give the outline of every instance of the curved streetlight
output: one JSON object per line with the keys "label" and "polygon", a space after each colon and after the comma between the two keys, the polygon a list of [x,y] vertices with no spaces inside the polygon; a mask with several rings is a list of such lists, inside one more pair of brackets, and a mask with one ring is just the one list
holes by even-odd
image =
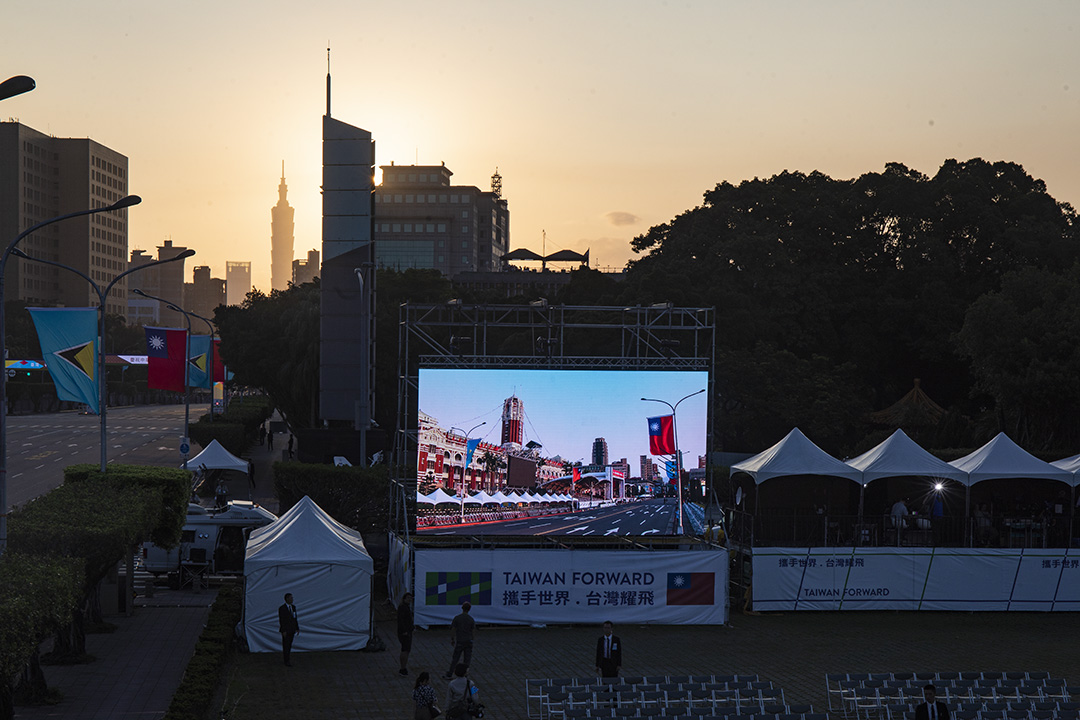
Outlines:
{"label": "curved streetlight", "polygon": [[677,426],[676,419],[676,409],[680,403],[689,398],[705,392],[707,390],[703,388],[680,399],[673,405],[663,400],[641,397],[642,401],[658,402],[668,406],[672,411],[672,432],[675,443],[676,483],[678,524],[678,532],[681,537],[684,533],[683,510],[683,502],[681,482],[681,455],[678,448]]}
{"label": "curved streetlight", "polygon": [[106,472],[107,460],[107,385],[105,367],[105,327],[106,301],[109,294],[118,281],[130,274],[150,267],[185,259],[195,254],[194,249],[188,249],[174,257],[143,264],[119,274],[103,289],[89,276],[76,268],[57,262],[33,257],[16,248],[11,252],[16,257],[68,270],[78,275],[87,281],[99,296],[98,318],[99,332],[97,365],[99,393],[100,443],[100,472]]}
{"label": "curved streetlight", "polygon": [[[68,219],[126,208],[141,203],[141,198],[135,194],[120,199],[111,205],[73,212],[47,219],[32,226],[18,235],[8,244],[0,258],[0,355],[6,359],[6,266],[9,258],[20,241],[42,227]],[[6,423],[7,413],[6,382],[7,376],[6,371],[0,374],[0,431],[0,555],[5,551],[7,539],[7,461],[6,444],[7,438]]]}
{"label": "curved streetlight", "polygon": [[[461,491],[460,514],[462,524],[464,520],[464,500],[467,492],[465,484],[465,474],[466,464],[463,464],[461,479]],[[476,429],[486,424],[486,420],[474,426],[467,432],[463,431],[466,442],[466,459],[467,457],[467,450],[469,435]],[[452,425],[449,429],[451,431],[455,429],[462,430],[462,429]]]}
{"label": "curved streetlight", "polygon": [[[185,412],[183,443],[190,449],[189,427],[190,407],[190,352],[191,318],[193,314],[180,308],[168,300],[147,294],[140,289],[136,288],[131,290],[132,293],[148,299],[155,300],[165,305],[169,309],[182,313],[185,318],[187,326],[187,333],[185,343],[184,376]],[[183,452],[183,468],[187,470],[188,456],[189,452]]]}
{"label": "curved streetlight", "polygon": [[0,100],[7,99],[11,97],[31,91],[36,87],[35,81],[28,76],[21,75],[12,77],[0,83]]}

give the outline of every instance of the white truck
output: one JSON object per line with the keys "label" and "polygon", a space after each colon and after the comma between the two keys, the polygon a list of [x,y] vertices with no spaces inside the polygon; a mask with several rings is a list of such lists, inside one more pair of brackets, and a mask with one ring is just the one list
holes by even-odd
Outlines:
{"label": "white truck", "polygon": [[182,566],[198,566],[212,574],[242,574],[247,538],[252,530],[266,525],[277,519],[275,515],[251,501],[229,501],[225,509],[215,511],[194,503],[189,504],[179,546],[168,551],[149,542],[142,544],[142,568],[155,575],[179,573]]}

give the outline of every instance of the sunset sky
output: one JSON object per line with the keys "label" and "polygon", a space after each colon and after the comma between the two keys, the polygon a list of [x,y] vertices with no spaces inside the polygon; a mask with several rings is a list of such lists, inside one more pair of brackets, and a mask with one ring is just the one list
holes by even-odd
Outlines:
{"label": "sunset sky", "polygon": [[129,156],[131,191],[145,198],[130,212],[130,247],[151,250],[167,238],[198,251],[187,267],[208,264],[222,278],[226,260],[251,260],[255,285],[268,290],[270,271],[270,208],[276,201],[282,160],[296,217],[296,258],[321,245],[321,116],[325,109],[326,46],[332,46],[333,117],[373,132],[379,164],[447,164],[455,182],[487,189],[498,166],[511,216],[511,247],[541,250],[542,231],[547,231],[547,251],[591,249],[594,266],[620,268],[631,256],[630,239],[696,205],[714,184],[769,176],[787,169],[850,178],[898,161],[931,176],[946,158],[1014,161],[1045,182],[1055,198],[1080,206],[1080,3],[1074,1],[776,2],[590,0],[413,2],[167,2],[36,0],[5,5],[1,74],[35,77],[36,91],[0,102],[0,115],[60,137],[90,137]]}

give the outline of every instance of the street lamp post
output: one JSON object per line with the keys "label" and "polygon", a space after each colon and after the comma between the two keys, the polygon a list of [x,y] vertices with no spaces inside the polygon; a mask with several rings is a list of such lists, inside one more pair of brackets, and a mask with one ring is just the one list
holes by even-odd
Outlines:
{"label": "street lamp post", "polygon": [[106,301],[109,294],[119,280],[130,274],[150,267],[184,259],[195,254],[194,249],[189,249],[171,258],[151,262],[130,269],[118,275],[103,289],[92,279],[80,270],[61,263],[32,257],[17,248],[12,250],[12,254],[20,258],[65,269],[77,274],[88,282],[99,297],[98,318],[98,345],[97,366],[99,390],[100,448],[100,471],[105,473],[107,464],[107,388],[105,356],[105,327]]}
{"label": "street lamp post", "polygon": [[[131,291],[137,295],[162,303],[169,309],[182,313],[185,318],[187,326],[187,332],[185,344],[184,373],[185,417],[183,443],[187,443],[190,448],[189,428],[190,408],[190,386],[189,382],[190,360],[191,314],[167,300],[150,295],[136,288]],[[183,469],[187,470],[188,456],[186,450],[183,454]]]}
{"label": "street lamp post", "polygon": [[210,394],[210,415],[213,420],[214,363],[214,344],[216,331],[211,320],[190,311],[185,311],[174,304],[166,304],[166,308],[178,312],[183,313],[202,321],[207,324],[210,331],[210,340],[208,354],[208,365],[209,369],[208,373]]}
{"label": "street lamp post", "polygon": [[676,487],[677,499],[678,532],[681,537],[684,533],[683,510],[683,503],[681,483],[681,455],[679,451],[678,442],[676,416],[676,409],[680,403],[689,398],[705,392],[707,389],[701,389],[682,398],[673,405],[663,400],[647,398],[641,397],[642,401],[658,402],[668,406],[672,411],[672,431],[675,442]]}
{"label": "street lamp post", "polygon": [[[464,521],[464,500],[466,495],[465,476],[467,462],[463,464],[461,476],[461,492],[460,513],[460,517],[462,524]],[[469,435],[476,429],[486,424],[486,420],[476,425],[464,434],[466,442],[466,461],[468,458],[468,443]],[[451,426],[449,430],[460,429],[455,426]]]}
{"label": "street lamp post", "polygon": [[[132,194],[121,199],[111,205],[69,213],[48,219],[34,225],[21,233],[9,243],[0,259],[0,354],[6,361],[6,313],[5,278],[7,261],[20,241],[42,227],[68,219],[126,208],[138,204],[142,199]],[[4,372],[0,374],[0,402],[3,406],[0,413],[0,555],[5,551],[7,540],[7,457],[6,448],[7,434],[6,427],[7,409],[6,386],[6,362]],[[32,88],[27,87],[23,92]]]}

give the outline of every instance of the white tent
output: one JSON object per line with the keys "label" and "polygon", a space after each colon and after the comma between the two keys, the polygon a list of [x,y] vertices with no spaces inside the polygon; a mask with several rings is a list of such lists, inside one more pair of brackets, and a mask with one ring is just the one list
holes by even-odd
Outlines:
{"label": "white tent", "polygon": [[948,463],[954,467],[967,473],[969,477],[969,486],[985,480],[1003,478],[1033,478],[1058,480],[1072,485],[1074,481],[1072,473],[1038,459],[1028,453],[1013,442],[1005,433],[1001,432],[995,438],[973,453]]}
{"label": "white tent", "polygon": [[249,462],[231,454],[216,440],[212,440],[205,449],[193,458],[188,460],[188,467],[193,469],[203,467],[210,470],[218,469],[235,470],[246,473],[249,471]]}
{"label": "white tent", "polygon": [[454,503],[461,504],[461,498],[446,493],[442,488],[438,488],[428,495],[429,500],[435,504],[448,503]]}
{"label": "white tent", "polygon": [[416,496],[416,500],[417,504],[429,504],[433,505],[436,504],[434,499],[421,493],[417,490]]}
{"label": "white tent", "polygon": [[501,490],[500,490],[491,495],[492,499],[501,504],[511,502],[511,501]]}
{"label": "white tent", "polygon": [[510,495],[506,495],[506,501],[515,504],[519,504],[524,502],[524,498],[515,491],[511,491]]}
{"label": "white tent", "polygon": [[1067,482],[1074,487],[1080,482],[1080,478],[1077,478],[1077,472],[1080,471],[1080,455],[1076,455],[1071,457],[1051,462],[1051,465],[1058,468],[1072,473],[1073,478]]}
{"label": "white tent", "polygon": [[897,429],[890,437],[870,450],[845,463],[862,472],[862,481],[864,485],[881,478],[906,476],[944,478],[954,480],[966,485],[968,480],[967,473],[958,469],[929,453],[911,439],[902,429]]}
{"label": "white tent", "polygon": [[758,485],[774,477],[808,475],[843,477],[861,483],[861,472],[826,453],[807,438],[798,428],[794,428],[778,443],[766,450],[746,460],[731,466],[731,475],[741,471],[751,476]]}
{"label": "white tent", "polygon": [[365,647],[371,631],[370,610],[373,564],[359,533],[340,524],[306,496],[276,521],[253,532],[248,541],[245,559],[244,631],[251,652],[275,652],[281,649],[277,610],[285,593],[293,593],[301,632],[295,638],[293,651],[353,650]]}

